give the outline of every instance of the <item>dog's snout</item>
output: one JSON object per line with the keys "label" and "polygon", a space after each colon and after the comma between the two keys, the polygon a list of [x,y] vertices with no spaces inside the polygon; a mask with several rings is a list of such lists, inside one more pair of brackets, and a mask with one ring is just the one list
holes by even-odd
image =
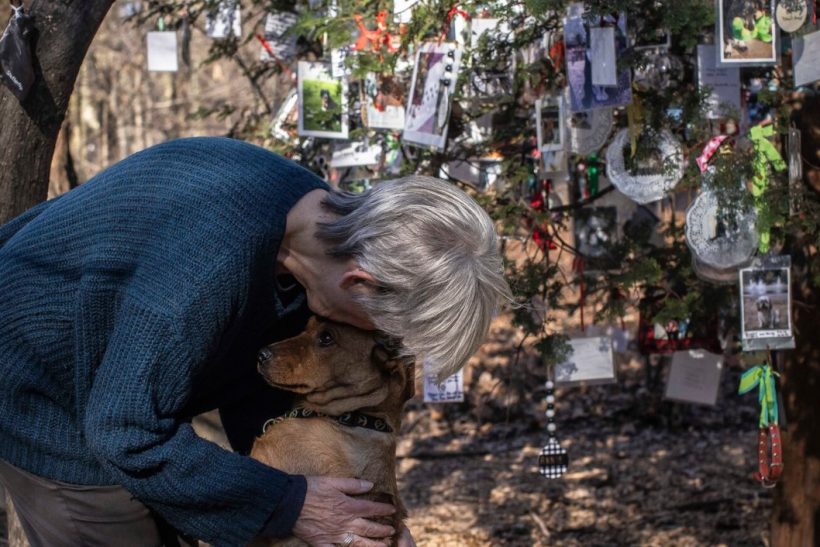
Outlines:
{"label": "dog's snout", "polygon": [[258,352],[257,357],[257,363],[262,364],[269,360],[272,356],[272,352],[267,348],[263,348]]}

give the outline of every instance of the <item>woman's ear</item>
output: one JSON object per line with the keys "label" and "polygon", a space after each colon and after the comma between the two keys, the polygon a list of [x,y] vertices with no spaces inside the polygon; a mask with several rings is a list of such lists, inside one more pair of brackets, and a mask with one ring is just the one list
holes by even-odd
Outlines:
{"label": "woman's ear", "polygon": [[340,286],[343,289],[363,290],[374,291],[378,284],[372,275],[356,266],[344,272],[341,279]]}

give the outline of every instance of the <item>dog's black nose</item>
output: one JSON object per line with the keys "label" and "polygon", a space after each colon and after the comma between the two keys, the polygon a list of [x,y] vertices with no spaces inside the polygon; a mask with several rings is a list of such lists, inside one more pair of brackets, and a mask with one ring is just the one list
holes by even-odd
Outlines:
{"label": "dog's black nose", "polygon": [[269,360],[272,356],[272,352],[266,348],[263,348],[258,352],[257,357],[257,361],[261,364]]}

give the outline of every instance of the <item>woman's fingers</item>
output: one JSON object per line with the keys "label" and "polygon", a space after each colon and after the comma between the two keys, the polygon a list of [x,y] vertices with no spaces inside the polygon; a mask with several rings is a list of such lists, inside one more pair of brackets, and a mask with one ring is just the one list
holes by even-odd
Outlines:
{"label": "woman's fingers", "polygon": [[349,531],[357,535],[369,538],[391,538],[395,532],[394,528],[388,525],[379,524],[379,523],[362,518],[357,518],[351,522]]}

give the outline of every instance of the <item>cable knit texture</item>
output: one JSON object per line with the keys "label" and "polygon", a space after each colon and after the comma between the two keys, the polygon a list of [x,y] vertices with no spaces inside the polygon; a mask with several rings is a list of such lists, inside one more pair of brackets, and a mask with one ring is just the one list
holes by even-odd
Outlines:
{"label": "cable knit texture", "polygon": [[314,175],[290,161],[255,146],[224,138],[192,138],[167,142],[130,156],[62,197],[40,204],[0,228],[0,458],[38,475],[70,483],[94,485],[120,484],[182,531],[218,545],[243,545],[263,529],[272,535],[287,535],[300,511],[305,491],[304,477],[289,476],[197,437],[190,425],[190,418],[201,411],[240,403],[244,394],[261,380],[255,369],[255,353],[263,344],[280,336],[292,318],[283,308],[273,282],[275,260],[289,210],[307,191],[328,187]]}

